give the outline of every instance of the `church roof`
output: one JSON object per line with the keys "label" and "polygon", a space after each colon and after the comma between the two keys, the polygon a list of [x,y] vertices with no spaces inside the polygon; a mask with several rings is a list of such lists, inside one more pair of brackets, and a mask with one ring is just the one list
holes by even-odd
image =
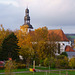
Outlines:
{"label": "church roof", "polygon": [[27,26],[28,25],[28,28],[34,29],[33,28],[31,24],[23,24],[22,26]]}
{"label": "church roof", "polygon": [[53,30],[48,30],[48,34],[50,34],[54,33],[56,38],[58,38],[59,35],[60,39],[59,41],[69,41],[65,34],[64,33],[61,29],[55,29]]}
{"label": "church roof", "polygon": [[[61,29],[56,29],[54,30],[48,30],[48,38],[50,34],[51,35],[52,35],[53,32],[54,34],[54,36],[51,37],[55,37],[56,39],[56,41],[69,41],[65,34],[64,33]],[[35,33],[35,31],[32,31],[30,33],[33,37]],[[57,40],[58,37],[59,40]],[[57,35],[55,35],[55,34],[56,34]],[[59,39],[59,37],[60,37],[60,38]]]}
{"label": "church roof", "polygon": [[27,13],[29,13],[29,9],[27,7],[25,11]]}
{"label": "church roof", "polygon": [[75,52],[72,48],[73,47],[67,46],[66,45],[65,51],[68,52]]}

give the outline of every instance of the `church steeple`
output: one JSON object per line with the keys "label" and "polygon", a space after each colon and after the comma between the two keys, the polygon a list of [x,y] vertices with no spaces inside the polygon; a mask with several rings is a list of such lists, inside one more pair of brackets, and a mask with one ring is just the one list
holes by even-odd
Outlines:
{"label": "church steeple", "polygon": [[30,25],[30,18],[29,14],[29,10],[28,7],[25,11],[26,16],[24,18],[24,24],[28,24],[29,23]]}
{"label": "church steeple", "polygon": [[24,33],[28,33],[32,28],[33,30],[32,24],[31,26],[30,22],[29,9],[27,7],[25,11],[24,24],[21,26],[20,27],[21,31],[26,32]]}
{"label": "church steeple", "polygon": [[25,13],[24,21],[24,25],[28,25],[29,27],[29,28],[33,29],[32,24],[31,26],[30,21],[29,10],[30,9],[26,8]]}

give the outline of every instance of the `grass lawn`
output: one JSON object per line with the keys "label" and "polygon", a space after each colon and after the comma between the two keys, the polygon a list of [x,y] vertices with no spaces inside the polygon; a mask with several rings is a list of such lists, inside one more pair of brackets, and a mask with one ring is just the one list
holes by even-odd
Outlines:
{"label": "grass lawn", "polygon": [[[40,72],[36,72],[34,73],[24,73],[14,74],[17,75],[59,75],[59,71],[58,73],[54,72],[56,73],[52,73]],[[75,75],[75,71],[68,71],[68,75]],[[64,74],[66,75],[66,70],[65,72],[61,72],[61,75],[65,75]]]}
{"label": "grass lawn", "polygon": [[61,75],[65,74],[66,75],[66,72],[69,74],[67,75],[75,75],[75,71],[71,70],[71,72],[69,69],[69,71],[52,71],[52,73],[56,73],[57,74],[61,73]]}
{"label": "grass lawn", "polygon": [[[46,67],[40,66],[41,67],[37,66],[36,65],[35,69],[45,70],[49,70],[49,68],[50,67]],[[52,70],[56,70],[56,68],[50,68]],[[33,68],[33,66],[30,66],[30,68]]]}
{"label": "grass lawn", "polygon": [[[50,74],[45,72],[35,72],[34,75],[59,75],[60,72],[61,74],[61,75],[65,74],[66,75],[66,72],[68,72],[68,75],[71,75],[69,74],[74,75],[75,75],[75,71],[71,70],[69,71],[59,71],[61,72],[57,71],[51,71],[51,73]],[[23,69],[14,69],[13,72],[20,72],[25,71],[29,71],[29,69],[25,69],[27,68]],[[41,67],[43,66],[39,67],[37,66],[34,68],[42,70],[49,70],[49,68],[49,67]],[[17,73],[14,75],[33,75],[33,73]],[[4,71],[5,70],[0,70],[0,73],[3,73]],[[55,69],[51,68],[50,68],[52,70],[57,70],[54,68]],[[32,67],[33,66],[29,67],[32,68]]]}
{"label": "grass lawn", "polygon": [[15,72],[27,71],[29,71],[29,69],[25,69],[27,68],[23,69],[18,69],[12,70]]}
{"label": "grass lawn", "polygon": [[[14,74],[17,75],[59,75],[59,73],[52,73],[40,72],[37,72],[33,73],[24,73]],[[69,70],[68,75],[75,75],[75,71],[73,72],[74,71],[70,71]],[[65,72],[60,75],[64,75],[65,74],[66,75],[66,72]]]}
{"label": "grass lawn", "polygon": [[[71,71],[59,71],[61,72],[57,71],[51,71],[50,73],[48,72],[38,72],[30,73],[32,72],[26,73],[17,73],[13,75],[59,75],[60,72],[61,74],[62,75],[66,75],[66,72],[68,72],[68,75],[75,75],[75,71],[69,70]],[[19,71],[20,71],[20,72],[25,70],[23,69],[19,69],[14,72]],[[0,75],[1,75],[1,74],[0,73]]]}
{"label": "grass lawn", "polygon": [[[42,67],[36,66],[35,69],[45,70],[49,70],[49,67],[45,67],[41,66]],[[12,70],[15,72],[25,71],[29,71],[29,69],[25,69],[27,68],[23,69],[18,69]],[[5,72],[4,70],[0,70],[0,73]],[[57,68],[50,68],[51,70],[55,70]],[[30,68],[33,68],[33,66],[30,66]]]}
{"label": "grass lawn", "polygon": [[0,68],[0,73],[3,73],[4,72],[3,68],[2,71]]}
{"label": "grass lawn", "polygon": [[[27,68],[23,69],[14,69],[13,72],[18,72],[25,71],[29,71],[29,69],[25,69]],[[5,70],[0,70],[0,74],[1,73],[5,72]]]}
{"label": "grass lawn", "polygon": [[68,74],[73,75],[75,75],[75,71],[68,71]]}
{"label": "grass lawn", "polygon": [[53,73],[49,73],[51,74],[44,72],[37,72],[33,73],[17,73],[13,75],[57,75],[59,74]]}

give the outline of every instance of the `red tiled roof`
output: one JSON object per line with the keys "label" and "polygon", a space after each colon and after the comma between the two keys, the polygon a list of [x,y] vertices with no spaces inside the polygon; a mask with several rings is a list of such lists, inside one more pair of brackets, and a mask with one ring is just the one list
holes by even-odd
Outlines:
{"label": "red tiled roof", "polygon": [[[57,29],[55,30],[48,30],[48,35],[49,33],[48,37],[51,33],[51,36],[53,32],[54,33],[54,37],[57,38],[58,38],[58,35],[60,37],[59,41],[69,41],[65,34],[64,33],[61,29]],[[35,33],[35,31],[30,31],[30,34],[33,36]],[[56,35],[55,36],[55,34],[56,34]],[[53,37],[53,36],[52,35],[52,37]]]}
{"label": "red tiled roof", "polygon": [[73,47],[67,46],[66,45],[65,51],[68,52],[75,52],[72,48]]}
{"label": "red tiled roof", "polygon": [[[69,41],[65,34],[64,33],[61,29],[58,29],[54,30],[48,30],[49,35],[50,34],[52,33],[57,34],[55,35],[60,37],[59,41]],[[56,36],[56,38],[57,38],[57,37]]]}

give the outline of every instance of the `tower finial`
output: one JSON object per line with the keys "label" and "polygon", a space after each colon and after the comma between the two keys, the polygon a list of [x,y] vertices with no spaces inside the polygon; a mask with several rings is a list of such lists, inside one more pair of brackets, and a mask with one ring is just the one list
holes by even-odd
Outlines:
{"label": "tower finial", "polygon": [[28,4],[27,7],[28,9]]}

